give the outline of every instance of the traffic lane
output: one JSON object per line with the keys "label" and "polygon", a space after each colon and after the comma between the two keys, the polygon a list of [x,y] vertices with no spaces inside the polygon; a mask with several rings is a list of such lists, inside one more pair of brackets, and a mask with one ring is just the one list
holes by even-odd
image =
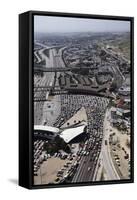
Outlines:
{"label": "traffic lane", "polygon": [[113,169],[112,168],[108,155],[106,148],[103,150],[102,149],[102,153],[103,163],[104,167],[108,176],[108,179],[111,180],[117,180],[116,174],[115,174]]}
{"label": "traffic lane", "polygon": [[[87,162],[87,174],[86,172],[84,176],[84,177],[86,181],[92,181],[93,179],[94,172],[96,167],[97,161],[98,160],[93,159],[95,160],[91,160],[92,156],[92,154],[90,158]],[[88,170],[89,167],[91,169]]]}
{"label": "traffic lane", "polygon": [[[100,144],[98,145],[96,145],[96,139],[94,143],[91,142],[89,143],[90,147],[88,150],[89,151],[89,155],[87,156],[83,156],[83,161],[85,162],[80,163],[81,167],[79,169],[78,167],[77,177],[77,181],[91,181],[93,178],[94,172],[96,167],[97,161],[99,157],[101,149]],[[88,171],[89,166],[91,169]],[[93,145],[95,149],[93,151]],[[75,182],[76,180],[76,175],[75,177]],[[101,131],[100,135],[102,133]],[[99,142],[102,143],[101,141]],[[101,140],[103,139],[99,139]],[[91,149],[92,147],[92,151]],[[94,155],[94,159],[93,157]],[[90,173],[87,173],[88,172]]]}
{"label": "traffic lane", "polygon": [[[86,163],[82,165],[81,171],[81,175],[77,177],[79,178],[76,179],[76,182],[85,182],[92,181],[93,176],[95,168],[94,166],[93,168],[94,164],[93,162],[86,161]],[[88,171],[89,166],[91,169]]]}
{"label": "traffic lane", "polygon": [[83,155],[82,154],[82,159],[81,157],[80,163],[74,176],[72,182],[77,182],[79,176],[84,163],[84,159],[85,159]]}
{"label": "traffic lane", "polygon": [[[80,174],[83,169],[84,171],[83,165],[84,167],[83,163],[80,162],[80,167],[76,170],[78,171],[77,176],[75,174],[73,180],[73,181],[77,181],[75,179],[77,178],[79,181],[80,177],[81,176],[79,176],[79,180],[78,177],[79,174],[80,175]],[[95,124],[99,124],[95,126],[98,126],[100,126],[97,128],[99,128],[100,131],[100,128],[99,127],[103,124],[102,123],[102,120],[97,120],[101,117],[99,116],[103,114],[102,113],[96,117],[95,121],[92,125],[90,129],[92,130],[92,126],[94,126]],[[92,178],[94,171],[92,171],[93,170],[95,169],[96,163],[95,163],[91,171],[90,174],[90,178],[91,176]],[[93,115],[95,115],[96,114],[97,116],[97,112],[94,112]],[[88,105],[86,102],[86,106],[89,106],[90,102]],[[102,110],[102,107],[105,107],[102,105],[100,109]],[[69,106],[71,102],[70,103],[68,98]],[[96,107],[97,107],[101,104],[98,105],[97,103]],[[105,112],[105,109],[103,109],[103,112]],[[100,134],[102,135],[101,132],[102,134],[102,129]],[[80,104],[82,103],[84,102],[80,102]],[[77,106],[78,101],[76,104]],[[105,105],[107,103],[106,101]],[[64,108],[66,108],[65,105]],[[89,119],[90,121],[92,120],[90,119]],[[99,99],[98,97],[97,100]],[[86,101],[87,103],[87,98]],[[94,136],[96,137],[95,134]],[[89,115],[90,117],[90,114]],[[102,139],[101,140],[102,142]],[[90,164],[91,166],[91,163]]]}
{"label": "traffic lane", "polygon": [[[95,147],[95,148],[94,150],[89,152],[89,154],[88,158],[87,158],[85,163],[84,172],[82,173],[83,179],[82,177],[80,178],[84,181],[89,181],[93,180],[93,178],[94,172],[97,164],[97,160],[98,161],[101,149],[100,144],[98,145],[96,145],[96,139],[94,143],[94,144],[91,145]],[[90,170],[87,169],[89,168]]]}
{"label": "traffic lane", "polygon": [[[109,143],[109,131],[104,128],[104,133],[105,133],[103,141],[102,150],[102,156],[104,167],[109,177],[107,178],[111,177],[111,180],[115,180],[119,179],[119,178],[115,170],[114,165],[112,161],[112,160],[109,149],[108,150],[109,146],[108,148]],[[104,124],[108,125],[107,124],[109,123],[107,119],[109,116],[109,114],[107,110],[104,122]],[[105,145],[105,140],[107,140],[107,143],[108,145]]]}
{"label": "traffic lane", "polygon": [[[44,66],[47,67],[58,67],[56,65],[58,64],[54,62],[56,62],[55,55],[55,49],[51,49],[49,50],[50,58],[48,62],[49,62],[48,65]],[[54,81],[54,73],[52,72],[48,72],[50,73],[45,74],[45,81],[46,79],[45,85],[48,86],[52,86],[52,85]],[[48,90],[46,93],[45,91],[46,100],[48,98],[49,92]],[[42,54],[43,54],[46,61],[47,63],[47,58],[45,54],[42,52]]]}
{"label": "traffic lane", "polygon": [[83,162],[84,160],[81,171],[78,177],[78,180],[76,181],[84,181],[83,178],[85,179],[85,173],[87,173],[88,165],[88,160],[90,160],[90,156],[88,155],[89,156],[84,156]]}
{"label": "traffic lane", "polygon": [[80,170],[79,175],[77,179],[77,182],[84,181],[83,178],[86,170],[86,166],[87,160],[89,158],[85,158],[85,156],[83,156],[83,163]]}
{"label": "traffic lane", "polygon": [[[78,168],[77,169],[77,173],[76,171],[75,177],[74,177],[72,182],[83,182],[90,181],[92,180],[95,168],[95,161],[90,161],[93,154],[91,151],[88,156],[82,156],[82,161],[80,163]],[[89,166],[92,169],[88,171]]]}
{"label": "traffic lane", "polygon": [[[78,168],[77,176],[75,176],[75,182],[76,180],[79,181],[91,181],[93,178],[94,172],[96,167],[97,161],[99,157],[101,149],[100,144],[98,145],[96,145],[96,138],[94,143],[91,142],[89,145],[90,145],[90,148],[93,148],[94,145],[94,150],[88,149],[89,153],[89,155],[87,156],[83,156],[83,160],[80,164],[81,167]],[[91,169],[88,171],[89,166]],[[102,141],[101,141],[98,143],[102,143]],[[100,134],[102,133],[101,131]],[[100,140],[102,140],[101,138]],[[94,155],[94,159],[93,157]]]}
{"label": "traffic lane", "polygon": [[90,155],[86,157],[85,161],[86,161],[83,166],[83,173],[82,171],[80,178],[79,176],[79,181],[87,182],[88,181],[92,181],[93,175],[95,168],[95,161],[90,161],[91,159],[91,157],[93,153],[92,152],[89,154]]}

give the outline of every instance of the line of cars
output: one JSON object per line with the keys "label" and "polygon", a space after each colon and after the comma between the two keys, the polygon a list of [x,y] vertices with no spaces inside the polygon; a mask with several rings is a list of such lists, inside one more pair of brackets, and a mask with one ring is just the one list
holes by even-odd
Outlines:
{"label": "line of cars", "polygon": [[[72,116],[75,114],[77,110],[81,108],[81,106],[84,106],[86,110],[88,121],[87,132],[91,133],[89,138],[85,143],[83,149],[77,152],[77,153],[76,157],[78,161],[84,156],[89,156],[90,152],[92,152],[92,156],[91,156],[90,160],[92,163],[92,167],[89,168],[97,167],[96,166],[96,165],[101,149],[102,140],[103,136],[103,122],[105,110],[107,106],[108,102],[108,99],[104,98],[91,96],[81,95],[61,95],[61,114],[56,124],[56,126],[60,127],[59,121],[62,124]],[[56,153],[55,152],[54,157],[59,157],[62,159],[63,157],[61,153]],[[74,174],[74,169],[73,171],[73,176]],[[66,159],[65,155],[64,159]]]}
{"label": "line of cars", "polygon": [[128,153],[127,152],[124,147],[120,147],[122,146],[118,143],[119,144],[111,144],[110,142],[111,145],[113,158],[116,165],[117,167],[118,165],[118,170],[120,174],[121,177],[124,177],[123,172],[122,174],[121,168],[123,168],[123,161],[124,163],[126,162],[127,170],[128,172],[127,177],[130,177],[130,157]]}
{"label": "line of cars", "polygon": [[67,182],[71,181],[76,171],[78,166],[79,166],[79,160],[74,158],[73,160],[69,159],[70,160],[65,163],[67,164],[63,164],[65,165],[59,170],[58,170],[56,178],[54,182],[54,183],[58,183]]}
{"label": "line of cars", "polygon": [[[108,99],[96,97],[94,97],[93,100],[94,105],[92,108],[90,104],[87,104],[86,108],[85,106],[88,119],[88,126],[87,130],[90,134],[90,138],[88,140],[85,144],[85,150],[90,153],[89,154],[90,159],[86,159],[85,158],[84,163],[87,163],[88,168],[85,168],[86,171],[91,173],[94,174],[94,169],[95,171],[97,163],[100,153],[102,144],[103,134],[103,125],[104,117],[107,105],[108,105]],[[89,178],[87,175],[87,179]],[[78,179],[79,181],[79,176]],[[91,179],[92,180],[93,176]],[[84,181],[86,181],[85,179]],[[76,183],[76,180],[75,181]]]}
{"label": "line of cars", "polygon": [[33,165],[34,163],[33,168],[34,176],[37,176],[38,175],[38,171],[42,163],[52,157],[57,158],[64,160],[70,160],[64,165],[64,169],[68,167],[68,165],[74,164],[72,165],[75,166],[74,161],[76,157],[76,155],[71,153],[68,154],[63,152],[56,152],[52,155],[48,153],[47,152],[45,148],[44,149],[44,144],[48,143],[48,141],[42,140],[37,140],[35,141],[34,142],[34,154]]}
{"label": "line of cars", "polygon": [[35,142],[34,140],[34,150],[33,154],[34,152],[33,156],[34,154],[33,159],[33,172],[35,176],[37,176],[37,172],[40,167],[40,164],[43,162],[44,158],[42,155],[43,151],[43,149],[44,141],[40,140],[36,140]]}

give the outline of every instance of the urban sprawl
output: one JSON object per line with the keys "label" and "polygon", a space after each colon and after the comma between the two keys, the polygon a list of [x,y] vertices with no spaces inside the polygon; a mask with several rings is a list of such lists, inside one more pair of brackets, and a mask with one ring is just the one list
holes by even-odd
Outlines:
{"label": "urban sprawl", "polygon": [[130,179],[130,147],[131,125],[130,118],[131,114],[130,101],[130,36],[129,32],[104,33],[59,33],[49,34],[37,33],[34,42],[34,140],[33,173],[35,185],[46,184],[59,184],[114,180],[126,179]]}

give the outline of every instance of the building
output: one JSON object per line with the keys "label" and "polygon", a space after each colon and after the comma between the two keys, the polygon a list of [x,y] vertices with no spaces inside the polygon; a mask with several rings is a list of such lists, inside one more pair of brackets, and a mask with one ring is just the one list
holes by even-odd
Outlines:
{"label": "building", "polygon": [[66,143],[68,143],[78,136],[82,134],[85,134],[86,132],[87,124],[83,124],[72,128],[67,128],[63,130],[61,130],[61,129],[49,126],[35,125],[34,128],[34,138],[37,139],[46,139],[50,140],[54,139],[58,134]]}
{"label": "building", "polygon": [[80,135],[86,133],[86,127],[88,126],[84,125],[83,125],[76,127],[72,128],[68,128],[63,131],[60,133],[60,137],[63,138],[66,143],[68,143],[75,138]]}
{"label": "building", "polygon": [[34,125],[34,139],[46,139],[50,140],[54,139],[57,134],[59,133],[59,129],[51,126],[36,125]]}

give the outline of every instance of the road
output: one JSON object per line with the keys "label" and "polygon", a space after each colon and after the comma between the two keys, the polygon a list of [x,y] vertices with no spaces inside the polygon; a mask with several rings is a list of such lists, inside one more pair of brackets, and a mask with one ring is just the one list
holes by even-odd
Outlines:
{"label": "road", "polygon": [[[46,68],[50,68],[65,67],[64,63],[62,59],[62,52],[64,48],[59,49],[58,53],[56,49],[52,47],[52,48],[46,48],[48,47],[45,45],[41,44],[43,48],[38,51],[39,54],[43,61],[44,60],[45,60],[45,64],[44,67]],[[50,87],[54,85],[55,81],[55,74],[54,72],[50,72],[48,73],[44,73],[44,76],[41,78],[37,80],[38,79],[34,77],[34,86],[36,82],[36,85],[39,87],[43,86]],[[42,123],[43,109],[44,102],[34,102],[34,109],[35,115],[34,123],[37,124],[37,125]],[[36,92],[37,90],[37,88],[34,88],[34,100],[40,97],[41,98],[48,99],[49,93],[51,91],[47,91],[43,92],[42,90],[38,92]],[[49,50],[49,57],[46,56],[44,52],[47,49]],[[59,71],[57,74],[59,75]]]}
{"label": "road", "polygon": [[[44,53],[44,51],[48,48],[44,47],[44,48],[39,50],[39,55],[41,56],[42,60],[45,60],[45,65],[42,67],[49,68],[63,68],[65,67],[64,63],[62,59],[62,51],[64,48],[64,47],[59,50],[57,54],[57,50],[54,48],[48,49],[49,51],[49,57],[47,57]],[[54,78],[55,74],[54,72],[50,72],[48,73],[44,73],[44,77],[40,80],[39,86],[44,86],[49,87],[47,86],[51,87],[52,86],[54,82]],[[46,98],[47,100],[48,98],[49,92],[48,90],[45,94]],[[38,94],[34,92],[34,93],[37,96],[33,96],[36,97],[40,94]]]}
{"label": "road", "polygon": [[[94,174],[96,163],[94,161],[90,161],[90,160],[92,156],[92,151],[91,151],[88,156],[82,156],[82,157],[80,161],[80,163],[77,169],[77,171],[74,176],[72,182],[87,182],[92,181],[93,176]],[[88,168],[92,168],[89,170],[88,172]]]}
{"label": "road", "polygon": [[[109,116],[109,112],[107,110],[104,120],[104,124],[103,129],[104,139],[103,137],[101,152],[99,157],[102,161],[103,162],[103,166],[107,175],[107,180],[118,180],[120,179],[114,166],[111,158],[109,146],[109,136],[110,130],[108,129],[109,125],[109,121],[107,120]],[[80,163],[74,176],[72,182],[81,182],[96,181],[94,178],[95,173],[98,161],[99,160],[95,161],[96,160],[92,161],[91,159],[93,156],[93,151],[90,151],[89,155],[87,156],[82,156],[80,162]],[[105,145],[105,140],[107,140],[107,145]],[[89,170],[87,169],[92,168]]]}
{"label": "road", "polygon": [[[103,162],[103,165],[107,175],[107,180],[118,180],[120,179],[117,173],[115,168],[110,154],[109,143],[109,136],[110,132],[109,128],[110,130],[109,126],[110,127],[108,119],[110,113],[107,111],[109,110],[107,110],[104,121],[104,139],[102,145],[102,149],[101,154]],[[105,145],[105,140],[107,141],[107,145]]]}
{"label": "road", "polygon": [[[121,81],[121,84],[124,80],[125,82],[125,77],[124,76],[120,70],[117,64],[115,66],[111,65],[113,66],[110,65],[112,69],[113,73],[114,73],[117,80],[117,81]],[[103,47],[102,49],[109,55],[113,57],[113,58],[117,60],[118,59],[120,58],[115,57],[115,56],[114,52],[111,52],[107,49]],[[129,62],[127,60],[124,61]],[[121,57],[122,59],[124,58],[122,57]]]}
{"label": "road", "polygon": [[[96,162],[91,160],[93,152],[91,150],[88,156],[82,156],[80,162],[80,163],[74,176],[72,182],[85,182],[92,181],[94,174],[96,166]],[[65,67],[64,63],[62,59],[62,52],[64,48],[64,47],[57,52],[58,51],[54,48],[49,49],[49,57],[47,57],[44,53],[44,52],[47,47],[42,46],[44,48],[39,50],[39,55],[41,56],[42,60],[45,60],[46,61],[45,68],[49,68],[47,67],[53,68],[51,67],[56,68],[60,67],[64,68]],[[115,180],[119,178],[114,168],[113,164],[111,160],[110,153],[107,145],[106,147],[103,141],[103,143],[102,152],[101,152],[103,160],[105,170],[106,170],[108,177],[111,180]],[[39,86],[52,86],[54,82],[54,77],[55,73],[54,72],[50,72],[48,73],[44,73],[44,77],[40,80]],[[108,141],[109,135],[107,134],[105,134],[104,139]],[[46,91],[44,95],[46,95],[46,99],[48,99],[49,91]],[[42,112],[43,108],[41,110],[41,115],[38,114],[40,118],[42,118],[43,114]],[[36,105],[37,103],[36,108],[37,106],[39,110],[39,104],[41,104],[41,102],[37,102]],[[60,72],[57,72],[57,77],[59,76]],[[106,121],[104,122],[107,123],[107,120],[105,119]],[[105,123],[105,126],[106,128],[106,124]]]}
{"label": "road", "polygon": [[[55,54],[56,54],[55,49],[49,49],[49,59],[44,53],[44,51],[46,48],[39,50],[39,55],[41,56],[42,60],[45,60],[45,65],[43,67],[47,68],[50,67],[54,68],[55,66],[55,58],[54,60]],[[52,85],[54,81],[54,73],[52,72],[48,73],[49,74],[45,73],[44,72],[44,76],[41,79],[39,83],[40,86],[52,86]],[[47,100],[49,93],[49,92],[48,90],[45,94]],[[34,97],[36,97],[38,95],[40,94],[35,93],[35,90],[34,92]]]}

